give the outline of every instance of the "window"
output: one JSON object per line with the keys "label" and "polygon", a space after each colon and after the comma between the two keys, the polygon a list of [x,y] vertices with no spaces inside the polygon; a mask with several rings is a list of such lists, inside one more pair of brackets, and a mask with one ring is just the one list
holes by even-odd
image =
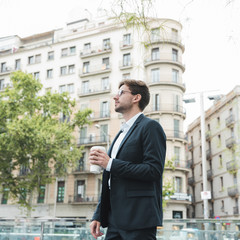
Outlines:
{"label": "window", "polygon": [[34,64],[34,56],[30,56],[29,58],[28,56],[28,64]]}
{"label": "window", "polygon": [[64,57],[68,55],[68,50],[69,49],[65,48],[61,50],[61,57]]}
{"label": "window", "polygon": [[179,125],[180,121],[178,119],[174,119],[174,137],[179,137],[180,133],[179,135]]}
{"label": "window", "polygon": [[106,124],[102,125],[100,127],[100,141],[103,142],[107,142],[108,140],[108,125]]}
{"label": "window", "polygon": [[219,167],[223,167],[223,162],[222,155],[219,155]]}
{"label": "window", "polygon": [[41,54],[39,54],[35,56],[35,63],[41,63]]}
{"label": "window", "polygon": [[175,162],[175,166],[180,166],[180,147],[178,147],[174,146],[174,154]]}
{"label": "window", "polygon": [[109,89],[109,78],[107,77],[101,79],[101,84],[102,90],[106,90]]}
{"label": "window", "polygon": [[66,85],[63,85],[59,86],[59,93],[63,93],[66,92]]}
{"label": "window", "polygon": [[160,55],[159,48],[153,48],[152,50],[152,54],[151,55],[152,61],[157,60],[161,59],[160,58]]}
{"label": "window", "polygon": [[90,92],[89,85],[89,81],[83,81],[82,84],[82,93],[89,93]]}
{"label": "window", "polygon": [[1,204],[7,204],[8,199],[9,195],[9,188],[5,187],[3,187],[2,197],[1,202]]}
{"label": "window", "polygon": [[233,175],[233,181],[234,185],[237,185],[238,184],[237,179],[237,174],[235,172]]}
{"label": "window", "polygon": [[172,49],[172,60],[174,61],[178,61],[178,50],[174,49]]}
{"label": "window", "polygon": [[69,65],[69,67],[68,71],[69,69],[68,73],[71,74],[75,73],[75,65]]}
{"label": "window", "polygon": [[67,92],[71,94],[72,93],[74,93],[74,84],[68,84],[67,87]]}
{"label": "window", "polygon": [[218,138],[218,145],[216,146],[220,147],[221,145],[221,135],[219,133]]}
{"label": "window", "polygon": [[130,79],[130,73],[124,73],[122,76],[122,80]]}
{"label": "window", "polygon": [[61,112],[60,114],[59,121],[62,122],[69,122],[70,120],[70,116],[65,114]]}
{"label": "window", "polygon": [[128,54],[124,54],[123,57],[123,66],[130,66],[131,62],[131,57],[129,52]]}
{"label": "window", "polygon": [[108,58],[103,58],[102,61],[102,68],[103,70],[111,68],[110,67],[109,60],[109,56]]}
{"label": "window", "polygon": [[101,103],[101,116],[102,118],[107,117],[109,117],[109,103],[106,101],[105,101]]}
{"label": "window", "polygon": [[224,200],[221,200],[221,211],[224,212],[225,210],[224,211],[225,207],[224,204]]}
{"label": "window", "polygon": [[46,189],[45,185],[41,185],[39,191],[38,200],[37,198],[37,203],[44,203],[45,195],[45,187]]}
{"label": "window", "polygon": [[84,200],[85,196],[85,180],[77,180],[76,183],[76,196],[75,201],[79,202]]}
{"label": "window", "polygon": [[81,171],[85,171],[85,167],[86,157],[86,153],[84,153],[86,152],[82,153],[82,155],[79,161],[78,162],[77,168],[76,171],[83,172]]}
{"label": "window", "polygon": [[123,47],[126,46],[131,45],[131,34],[124,34],[123,37]]}
{"label": "window", "polygon": [[58,182],[57,195],[57,202],[64,202],[64,196],[65,182],[64,181],[60,181]]}
{"label": "window", "polygon": [[158,68],[154,69],[152,69],[151,72],[151,80],[153,83],[156,82],[160,82],[160,69]]}
{"label": "window", "polygon": [[106,39],[104,39],[103,42],[103,50],[107,50],[111,48],[110,45],[110,38]]}
{"label": "window", "polygon": [[83,53],[86,54],[90,53],[91,49],[91,43],[88,43],[84,44],[84,46]]}
{"label": "window", "polygon": [[153,97],[153,111],[159,111],[160,109],[160,95],[158,94],[154,94]]}
{"label": "window", "polygon": [[27,192],[25,188],[22,188],[20,192],[19,200],[21,201],[25,201],[27,196]]}
{"label": "window", "polygon": [[107,139],[108,133],[108,125],[106,124],[102,125],[100,127],[100,137],[101,141],[105,142],[109,140]]}
{"label": "window", "polygon": [[80,144],[87,143],[87,128],[86,127],[82,127],[80,130]]}
{"label": "window", "polygon": [[172,29],[172,39],[176,41],[178,40],[178,30],[177,30],[173,28]]}
{"label": "window", "polygon": [[83,65],[83,73],[89,73],[90,67],[90,62],[84,62]]}
{"label": "window", "polygon": [[224,187],[223,177],[220,177],[220,186],[221,186],[220,190],[222,191]]}
{"label": "window", "polygon": [[4,79],[0,79],[0,90],[3,90],[4,88]]}
{"label": "window", "polygon": [[4,63],[1,63],[1,72],[6,72],[7,70],[6,62],[2,62]]}
{"label": "window", "polygon": [[179,71],[175,69],[172,69],[172,80],[174,83],[178,83],[179,81]]}
{"label": "window", "polygon": [[219,127],[220,125],[220,117],[217,117],[217,123]]}
{"label": "window", "polygon": [[15,70],[20,70],[21,68],[21,59],[17,59],[16,61],[15,59]]}
{"label": "window", "polygon": [[77,47],[73,46],[69,48],[69,53],[70,55],[74,55],[76,52],[76,48]]}
{"label": "window", "polygon": [[152,41],[156,41],[160,39],[160,29],[159,28],[155,28],[151,30],[151,39]]}
{"label": "window", "polygon": [[45,88],[45,93],[50,92],[51,94],[52,88],[50,86],[49,88]]}
{"label": "window", "polygon": [[67,68],[68,67],[64,66],[60,68],[60,75],[66,75],[67,73]]}
{"label": "window", "polygon": [[47,72],[47,78],[53,78],[53,69],[48,69]]}
{"label": "window", "polygon": [[38,80],[39,80],[40,73],[39,72],[35,72],[34,74],[34,78]]}
{"label": "window", "polygon": [[54,60],[54,51],[50,51],[49,53],[48,51],[48,60]]}
{"label": "window", "polygon": [[183,212],[181,211],[173,211],[172,214],[172,218],[175,219],[182,219],[183,217]]}
{"label": "window", "polygon": [[180,177],[175,177],[175,192],[178,193],[182,193],[182,178]]}
{"label": "window", "polygon": [[180,100],[180,96],[178,95],[173,95],[173,110],[177,112],[179,112],[180,108],[179,110],[180,107],[180,103],[179,105]]}

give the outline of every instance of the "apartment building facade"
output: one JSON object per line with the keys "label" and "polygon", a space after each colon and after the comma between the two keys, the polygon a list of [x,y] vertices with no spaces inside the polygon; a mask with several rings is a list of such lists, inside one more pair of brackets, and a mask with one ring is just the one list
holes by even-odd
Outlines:
{"label": "apartment building facade", "polygon": [[[211,218],[239,218],[239,183],[240,175],[238,170],[240,162],[239,142],[240,136],[240,127],[239,123],[240,115],[240,86],[236,86],[233,90],[226,95],[215,101],[212,107],[205,112],[206,145],[207,177],[207,190],[211,192],[211,199],[208,200],[208,216]],[[188,193],[193,195],[193,204],[188,208],[189,217],[194,218],[203,218],[203,203],[200,194],[203,190],[202,173],[202,158],[201,131],[200,120],[199,118],[189,125],[187,133],[188,137],[188,153],[187,155],[189,166],[191,166],[191,170],[188,177]]]}
{"label": "apartment building facade", "polygon": [[[91,117],[93,124],[82,128],[76,134],[77,142],[79,146],[85,145],[83,156],[79,161],[78,168],[73,170],[67,177],[59,178],[54,183],[44,187],[40,200],[36,197],[34,206],[36,210],[32,213],[32,217],[42,217],[46,216],[79,218],[85,221],[91,219],[99,198],[101,186],[101,174],[95,175],[89,172],[88,154],[91,147],[95,145],[101,145],[108,148],[123,122],[122,116],[114,111],[113,96],[117,92],[119,82],[124,79],[142,79],[149,85],[151,96],[151,102],[144,112],[145,115],[160,122],[166,132],[167,140],[167,152],[165,172],[165,179],[172,182],[176,193],[167,199],[167,207],[164,213],[164,218],[186,218],[186,210],[192,199],[187,194],[187,174],[189,170],[185,159],[185,147],[187,142],[183,132],[183,122],[185,118],[185,112],[182,105],[182,99],[185,88],[182,77],[185,67],[182,62],[182,55],[184,51],[184,46],[181,41],[181,24],[175,20],[167,19],[150,19],[151,29],[150,35],[142,29],[138,31],[133,29],[126,29],[120,23],[116,24],[112,20],[100,19],[92,21],[82,19],[78,21],[69,23],[63,28],[23,38],[12,36],[0,39],[0,90],[4,91],[5,86],[11,86],[10,73],[17,70],[21,70],[28,73],[32,73],[34,77],[40,80],[43,85],[41,95],[47,91],[58,92],[68,92],[72,99],[76,100],[78,109],[89,108],[93,110]],[[9,200],[1,194],[0,217],[24,216],[16,205],[11,205]]]}

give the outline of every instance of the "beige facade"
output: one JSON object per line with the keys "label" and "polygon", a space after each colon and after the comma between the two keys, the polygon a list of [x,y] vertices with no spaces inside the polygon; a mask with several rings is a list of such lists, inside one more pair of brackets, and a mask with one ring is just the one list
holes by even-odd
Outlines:
{"label": "beige facade", "polygon": [[[9,73],[19,69],[31,73],[42,81],[43,87],[42,94],[48,90],[59,92],[68,91],[71,97],[76,100],[78,109],[90,108],[94,111],[91,116],[93,124],[76,132],[76,136],[79,146],[85,145],[84,154],[76,170],[71,171],[66,179],[58,179],[56,183],[46,186],[44,198],[38,205],[36,197],[36,211],[32,213],[32,217],[54,216],[59,217],[76,217],[86,220],[90,219],[96,206],[101,187],[101,175],[94,175],[89,172],[88,154],[91,146],[96,145],[109,146],[119,129],[123,119],[114,109],[113,96],[117,92],[119,82],[124,79],[129,78],[144,80],[149,86],[151,94],[151,102],[144,112],[146,116],[152,118],[161,123],[167,135],[167,149],[165,178],[173,183],[176,193],[168,199],[167,207],[164,213],[164,218],[186,218],[186,210],[192,199],[187,194],[187,175],[188,171],[185,154],[186,141],[183,131],[183,122],[185,118],[185,112],[182,106],[182,99],[185,88],[182,77],[185,67],[182,62],[182,55],[184,51],[184,46],[181,41],[181,24],[174,20],[166,19],[151,19],[151,30],[150,35],[142,30],[126,29],[121,25],[102,19],[91,22],[85,19],[69,24],[64,28],[36,35],[21,39],[17,36],[0,39],[0,62],[1,66],[0,79],[0,91],[4,89],[9,83]],[[16,207],[3,201],[0,207],[0,217],[9,217],[8,207],[11,210],[11,217],[21,216]],[[143,42],[147,43],[148,48],[144,46]]]}
{"label": "beige facade", "polygon": [[[240,154],[239,150],[240,128],[239,122],[240,116],[240,86],[236,86],[231,92],[224,96],[219,100],[215,101],[212,107],[205,112],[206,147],[207,175],[207,190],[211,192],[211,198],[208,202],[208,216],[211,218],[217,217],[224,218],[239,218],[239,181],[240,177],[239,172]],[[188,177],[189,193],[193,195],[193,203],[191,207],[189,207],[189,217],[203,218],[203,202],[201,199],[200,192],[203,191],[202,174],[201,139],[201,133],[200,120],[198,117],[188,128],[188,160],[191,170]]]}

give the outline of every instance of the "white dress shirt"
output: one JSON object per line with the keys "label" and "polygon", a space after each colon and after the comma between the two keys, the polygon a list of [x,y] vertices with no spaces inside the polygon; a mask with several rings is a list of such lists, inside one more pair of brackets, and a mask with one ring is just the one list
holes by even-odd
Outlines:
{"label": "white dress shirt", "polygon": [[115,142],[112,149],[111,154],[111,158],[109,160],[108,164],[106,168],[106,171],[110,171],[111,169],[112,163],[117,154],[120,145],[122,141],[126,135],[129,130],[135,122],[138,117],[143,113],[141,112],[134,116],[125,123],[122,124],[121,129],[122,131]]}

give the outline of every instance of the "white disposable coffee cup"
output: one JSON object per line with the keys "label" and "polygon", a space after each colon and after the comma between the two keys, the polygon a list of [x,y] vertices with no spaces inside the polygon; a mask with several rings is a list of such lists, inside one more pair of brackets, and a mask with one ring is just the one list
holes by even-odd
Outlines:
{"label": "white disposable coffee cup", "polygon": [[[101,173],[102,167],[98,165],[94,165],[92,163],[90,166],[90,172],[96,174],[97,174]],[[90,150],[90,151],[95,150],[101,150],[105,152],[106,152],[106,148],[102,146],[93,146]]]}

